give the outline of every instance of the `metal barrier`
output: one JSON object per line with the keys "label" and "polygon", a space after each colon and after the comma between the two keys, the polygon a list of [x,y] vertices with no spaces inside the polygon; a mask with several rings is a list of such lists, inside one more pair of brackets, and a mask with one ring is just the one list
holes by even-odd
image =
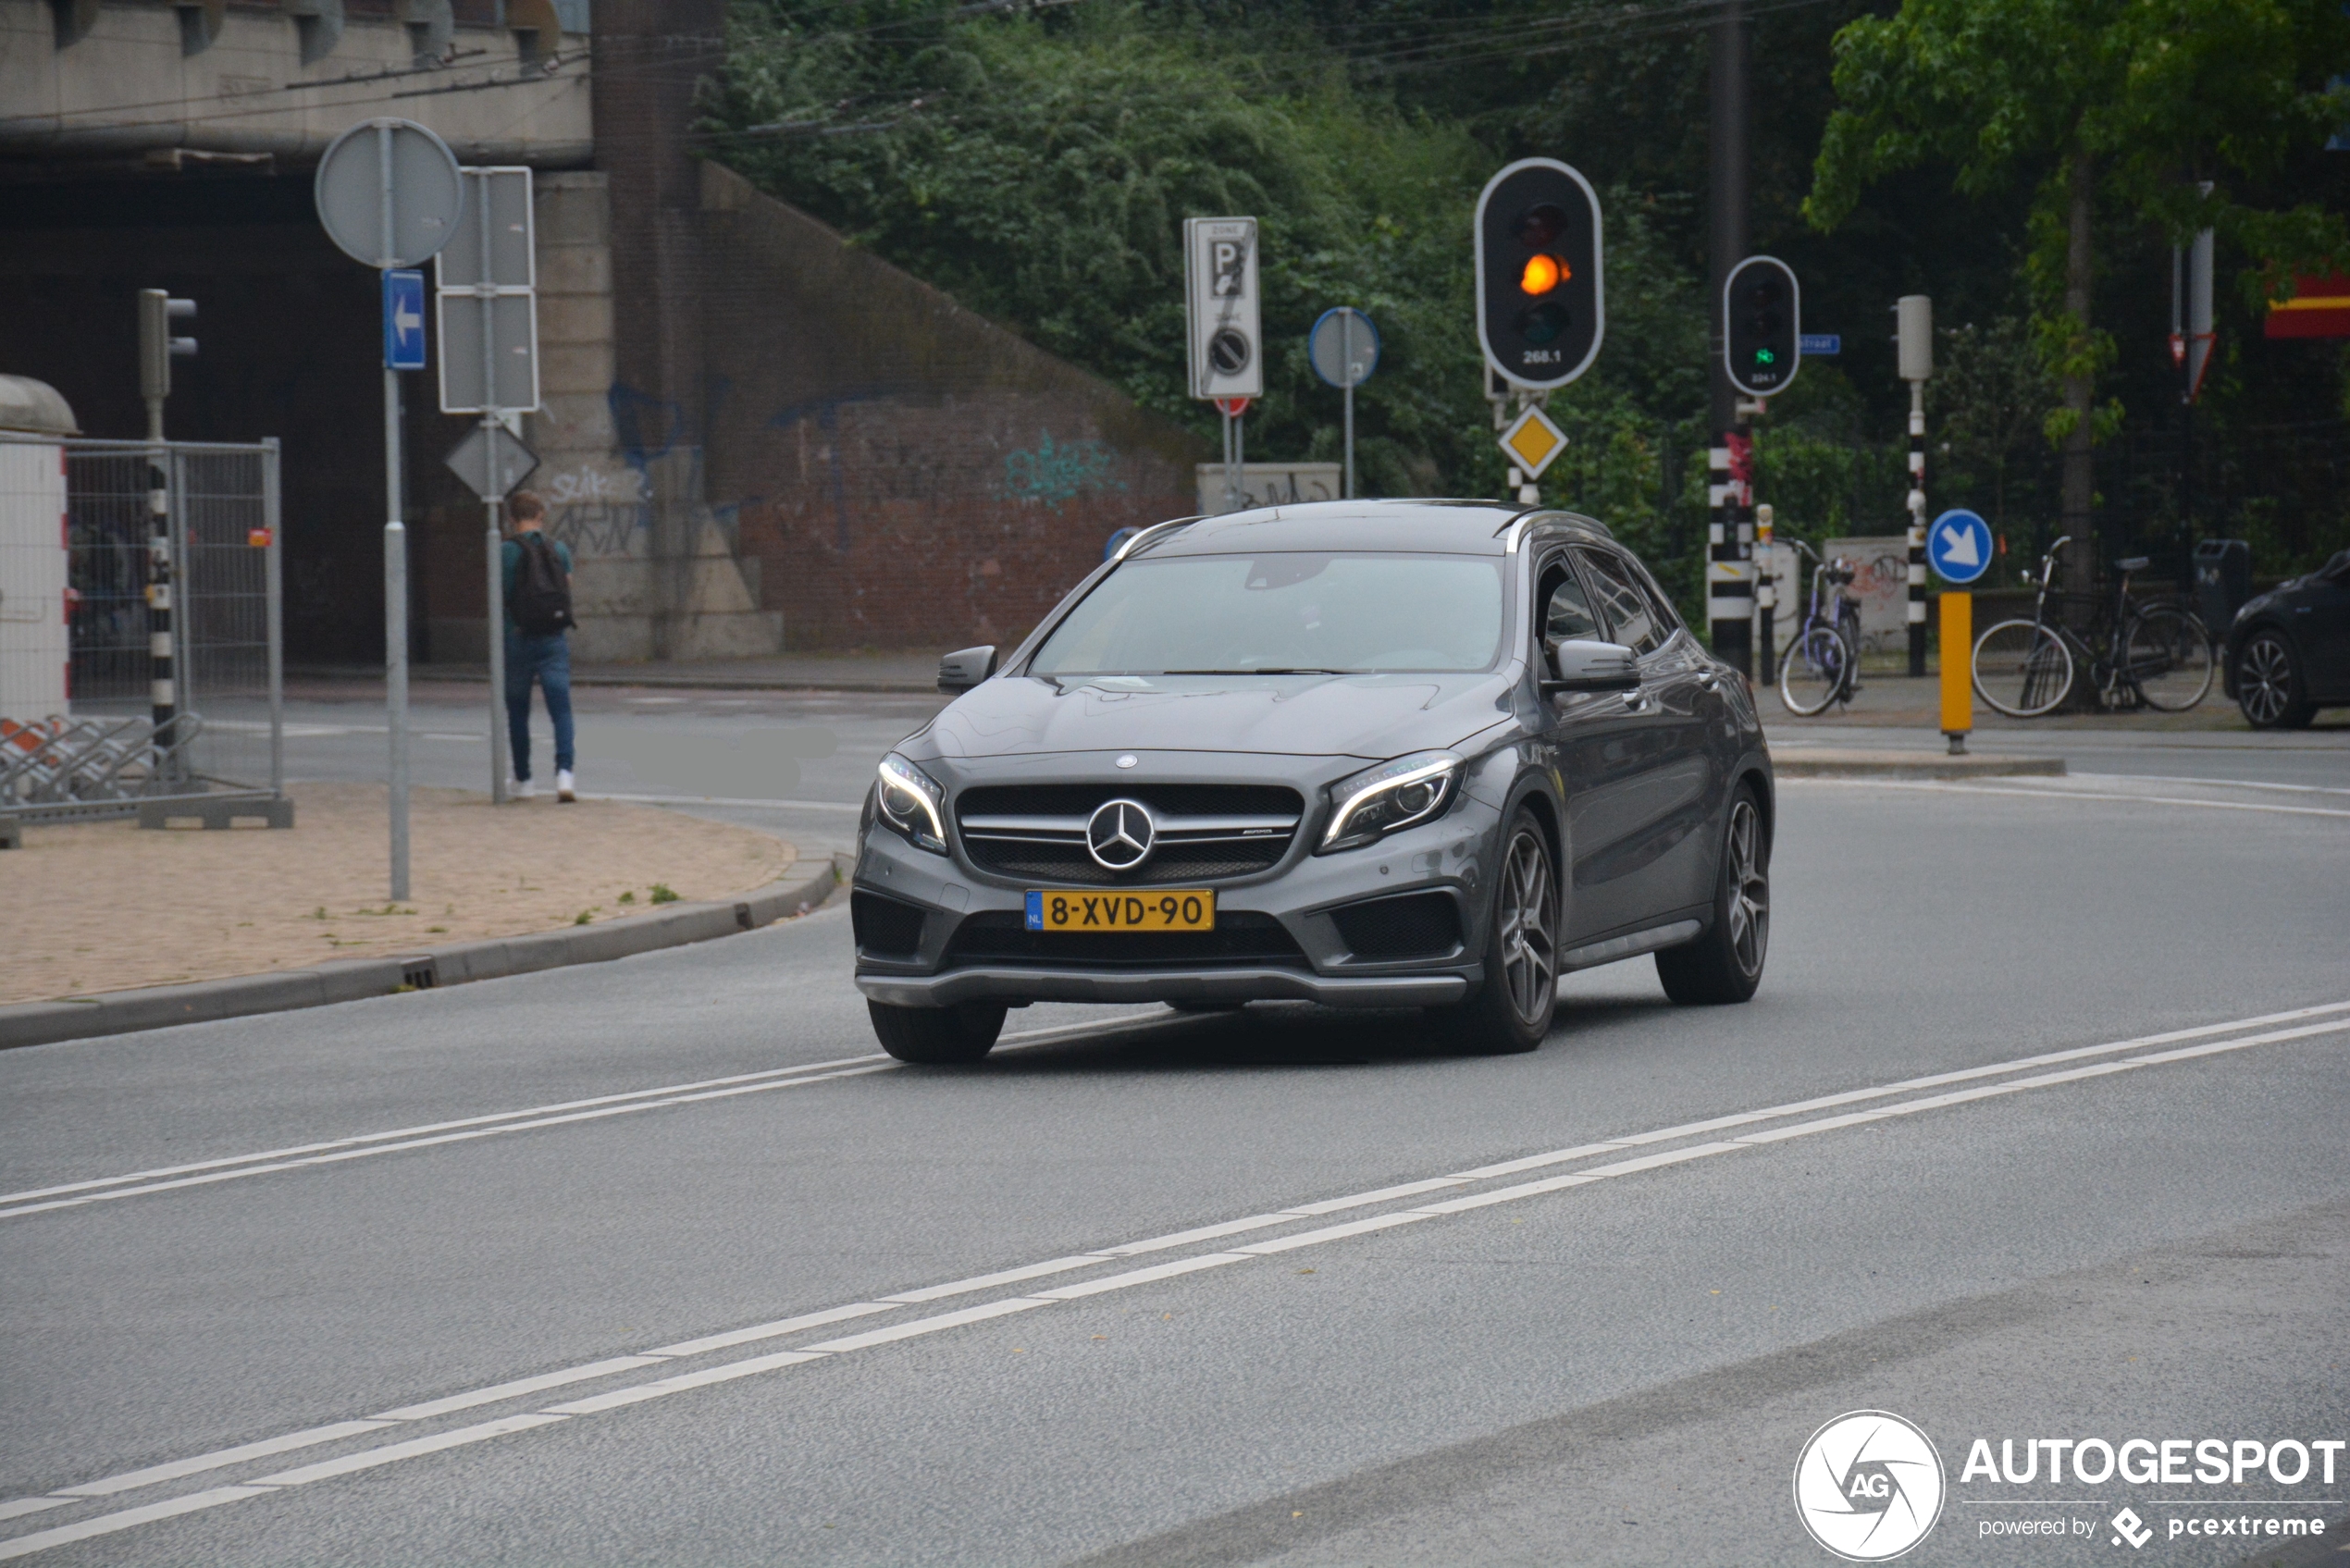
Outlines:
{"label": "metal barrier", "polygon": [[[139,813],[145,823],[192,814],[224,827],[232,814],[291,823],[282,788],[282,586],[278,445],[110,441],[0,434],[0,812],[24,820]],[[157,590],[167,584],[167,614],[157,613]],[[157,490],[168,529],[157,528]],[[158,702],[171,713],[157,734]]]}

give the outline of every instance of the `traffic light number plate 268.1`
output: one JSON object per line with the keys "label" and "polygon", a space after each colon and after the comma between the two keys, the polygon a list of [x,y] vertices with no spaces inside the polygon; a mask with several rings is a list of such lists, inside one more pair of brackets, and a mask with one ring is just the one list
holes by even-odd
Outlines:
{"label": "traffic light number plate 268.1", "polygon": [[1026,929],[1033,931],[1104,932],[1212,932],[1215,922],[1215,893],[1208,889],[1156,889],[1131,893],[1093,893],[1071,890],[1028,890],[1025,895]]}

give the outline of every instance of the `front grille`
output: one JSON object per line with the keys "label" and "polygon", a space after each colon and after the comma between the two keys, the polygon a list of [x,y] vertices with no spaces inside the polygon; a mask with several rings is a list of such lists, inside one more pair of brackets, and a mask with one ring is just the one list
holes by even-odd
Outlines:
{"label": "front grille", "polygon": [[851,911],[853,940],[859,950],[879,956],[911,957],[920,947],[925,914],[922,908],[862,890],[852,892]]}
{"label": "front grille", "polygon": [[1178,968],[1307,966],[1305,956],[1282,925],[1271,916],[1253,911],[1218,912],[1216,928],[1208,932],[1055,932],[1028,931],[1023,914],[1011,910],[974,914],[961,923],[947,945],[945,967],[1002,962],[1045,967],[1057,965],[1139,969]]}
{"label": "front grille", "polygon": [[[977,867],[1000,875],[1074,885],[1158,885],[1226,880],[1266,871],[1281,859],[1296,832],[1305,803],[1296,790],[1276,785],[1103,784],[975,787],[961,793],[955,807],[964,851]],[[1085,824],[1100,805],[1116,798],[1136,799],[1149,809],[1159,829],[1154,854],[1135,873],[1117,874],[1095,862],[1085,846]]]}
{"label": "front grille", "polygon": [[1363,959],[1397,959],[1450,955],[1461,943],[1458,905],[1449,894],[1431,892],[1379,899],[1332,910],[1331,917],[1353,957]]}

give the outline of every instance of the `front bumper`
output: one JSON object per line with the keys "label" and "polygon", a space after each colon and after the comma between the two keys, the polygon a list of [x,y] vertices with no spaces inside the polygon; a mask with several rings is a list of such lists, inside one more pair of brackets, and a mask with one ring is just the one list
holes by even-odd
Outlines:
{"label": "front bumper", "polygon": [[[958,932],[983,915],[996,930],[1023,908],[1027,883],[978,870],[961,858],[923,852],[877,822],[864,833],[851,889],[921,910],[921,936],[909,952],[873,951],[860,942],[855,979],[860,990],[875,1002],[904,1006],[944,1006],[974,1001],[1229,1004],[1262,1000],[1300,1000],[1343,1007],[1438,1006],[1467,999],[1483,982],[1485,883],[1502,825],[1497,810],[1466,794],[1444,817],[1359,849],[1316,857],[1295,844],[1274,869],[1247,878],[1205,882],[1217,890],[1219,930],[1247,921],[1259,933],[1276,922],[1294,949],[1280,956],[1239,952],[1197,961],[1170,954],[1128,962],[1100,953],[1046,959],[1002,951],[959,953]],[[1332,913],[1367,900],[1440,892],[1457,903],[1458,942],[1447,951],[1403,958],[1367,958],[1354,951]]]}
{"label": "front bumper", "polygon": [[970,1001],[1002,1000],[1111,1003],[1177,1003],[1231,1004],[1260,1000],[1303,1000],[1338,1007],[1405,1007],[1440,1006],[1466,999],[1481,974],[1472,964],[1461,971],[1424,975],[1329,975],[1275,967],[1130,971],[1104,969],[986,967],[957,968],[933,976],[900,976],[859,972],[856,984],[872,1000],[905,1006],[944,1006]]}

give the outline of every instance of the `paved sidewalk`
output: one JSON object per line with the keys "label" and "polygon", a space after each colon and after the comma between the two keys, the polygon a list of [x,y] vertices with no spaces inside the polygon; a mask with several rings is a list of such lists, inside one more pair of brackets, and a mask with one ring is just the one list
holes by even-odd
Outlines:
{"label": "paved sidewalk", "polygon": [[[944,649],[789,653],[748,659],[688,662],[572,663],[574,686],[623,686],[724,690],[834,691],[936,695],[936,670]],[[381,667],[298,666],[289,672],[289,693],[310,689],[340,691],[353,683],[382,683]],[[455,664],[420,664],[412,672],[412,681],[478,685],[488,678],[484,667]]]}
{"label": "paved sidewalk", "polygon": [[23,848],[0,852],[0,1004],[280,971],[338,960],[417,953],[478,940],[647,920],[671,903],[729,899],[790,876],[798,854],[792,846],[765,833],[649,807],[592,800],[563,806],[545,798],[495,809],[480,793],[420,787],[412,794],[412,897],[388,902],[386,793],[379,784],[296,784],[296,827],[287,831],[141,832],[130,821],[28,827]]}

